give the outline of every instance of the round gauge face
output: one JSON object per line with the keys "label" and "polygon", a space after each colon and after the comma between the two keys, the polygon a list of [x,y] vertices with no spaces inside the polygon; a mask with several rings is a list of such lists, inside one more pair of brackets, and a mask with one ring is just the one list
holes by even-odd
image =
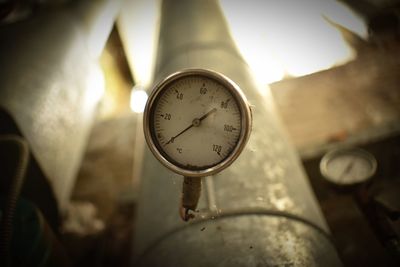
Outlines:
{"label": "round gauge face", "polygon": [[326,154],[321,161],[320,169],[324,177],[329,181],[338,185],[351,185],[361,183],[366,181],[371,178],[375,174],[377,166],[376,159],[369,153],[363,150],[359,149],[343,149],[339,150],[336,150]]}
{"label": "round gauge face", "polygon": [[144,126],[146,139],[154,155],[166,166],[177,173],[187,176],[206,176],[217,172],[231,164],[241,152],[249,136],[251,119],[250,110],[243,94],[235,84],[224,76],[215,72],[206,70],[187,70],[172,75],[158,85],[153,91],[149,98],[145,112]]}

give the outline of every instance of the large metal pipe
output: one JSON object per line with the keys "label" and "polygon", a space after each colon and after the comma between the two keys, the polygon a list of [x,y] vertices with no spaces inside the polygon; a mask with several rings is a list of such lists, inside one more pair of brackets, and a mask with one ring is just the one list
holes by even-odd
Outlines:
{"label": "large metal pipe", "polygon": [[[66,4],[61,4],[35,12],[29,17],[19,22],[3,25],[0,29],[0,129],[1,133],[23,135],[28,142],[33,154],[45,177],[27,179],[26,190],[32,192],[35,203],[42,202],[39,206],[45,214],[49,206],[57,206],[62,212],[67,207],[95,113],[102,76],[97,61],[110,32],[118,12],[121,1],[102,0],[98,1],[84,0]],[[15,124],[17,129],[6,129],[5,124]],[[7,123],[5,118],[9,119],[13,123]],[[44,188],[51,188],[51,192]]]}
{"label": "large metal pipe", "polygon": [[155,83],[172,73],[187,68],[203,68],[215,70],[229,77],[240,86],[253,106],[253,129],[248,143],[241,155],[230,167],[215,176],[207,177],[199,206],[200,213],[195,220],[189,223],[182,222],[177,214],[178,210],[182,178],[170,172],[155,159],[148,149],[145,150],[141,190],[138,203],[134,248],[134,266],[341,266],[340,260],[329,238],[329,231],[304,174],[296,153],[288,143],[272,108],[270,99],[260,94],[247,66],[237,50],[230,35],[220,7],[215,0],[197,0],[185,1],[163,0],[161,8],[161,24],[155,74]]}

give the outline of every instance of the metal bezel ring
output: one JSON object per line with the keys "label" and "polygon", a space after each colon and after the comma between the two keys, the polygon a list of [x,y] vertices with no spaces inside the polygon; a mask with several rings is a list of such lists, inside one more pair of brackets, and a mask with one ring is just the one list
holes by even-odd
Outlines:
{"label": "metal bezel ring", "polygon": [[[250,135],[252,119],[251,111],[245,96],[239,87],[231,80],[227,77],[215,71],[204,69],[187,69],[174,73],[167,77],[155,86],[150,95],[145,107],[143,123],[144,133],[146,141],[152,153],[164,166],[178,174],[189,177],[202,177],[215,174],[221,171],[233,163],[244,149]],[[151,115],[153,114],[154,104],[158,97],[164,90],[168,88],[168,85],[180,78],[193,75],[202,76],[215,80],[223,85],[227,89],[229,90],[236,99],[241,113],[241,130],[238,142],[232,152],[224,159],[216,165],[204,169],[196,170],[185,168],[178,166],[162,154],[159,150],[153,138],[152,130],[150,125],[151,121]]]}

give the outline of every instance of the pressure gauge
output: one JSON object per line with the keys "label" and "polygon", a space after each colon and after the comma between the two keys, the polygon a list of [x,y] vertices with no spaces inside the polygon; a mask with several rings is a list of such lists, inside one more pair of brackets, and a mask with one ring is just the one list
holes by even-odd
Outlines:
{"label": "pressure gauge", "polygon": [[348,186],[362,183],[368,181],[376,173],[377,165],[377,161],[373,155],[364,150],[356,148],[348,148],[346,149],[340,149],[329,152],[322,159],[320,165],[321,174],[322,174],[324,178],[330,182],[340,186]]}
{"label": "pressure gauge", "polygon": [[144,114],[144,127],[145,137],[151,151],[160,162],[171,170],[186,177],[201,177],[215,174],[230,165],[239,155],[247,142],[251,128],[251,112],[247,100],[238,86],[228,78],[221,74],[213,71],[201,69],[187,69],[171,75],[157,85],[149,97]]}

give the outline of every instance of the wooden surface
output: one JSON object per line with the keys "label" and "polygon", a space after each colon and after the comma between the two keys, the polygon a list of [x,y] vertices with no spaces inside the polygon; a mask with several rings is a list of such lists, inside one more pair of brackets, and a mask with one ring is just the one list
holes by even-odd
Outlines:
{"label": "wooden surface", "polygon": [[328,70],[298,78],[284,80],[270,85],[276,103],[277,109],[293,143],[300,152],[332,143],[344,141],[367,132],[371,137],[376,131],[375,138],[398,130],[400,122],[400,48],[392,47],[386,50],[371,50],[354,61],[348,64]]}

